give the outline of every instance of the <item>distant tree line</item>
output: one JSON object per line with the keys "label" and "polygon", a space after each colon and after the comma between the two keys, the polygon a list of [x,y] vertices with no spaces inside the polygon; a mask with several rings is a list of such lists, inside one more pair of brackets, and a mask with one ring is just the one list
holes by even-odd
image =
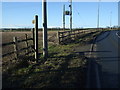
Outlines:
{"label": "distant tree line", "polygon": [[[34,28],[3,28],[1,29],[0,30],[1,31],[5,32],[10,31],[30,31]],[[48,31],[62,31],[63,29],[64,28],[48,28]],[[81,30],[79,29],[84,30],[93,30],[98,28],[73,28],[72,30]],[[107,26],[106,28],[99,28],[102,29],[120,29],[120,26],[115,26],[111,27]],[[39,28],[39,31],[42,31],[42,28]],[[71,30],[69,28],[64,29],[66,30]]]}

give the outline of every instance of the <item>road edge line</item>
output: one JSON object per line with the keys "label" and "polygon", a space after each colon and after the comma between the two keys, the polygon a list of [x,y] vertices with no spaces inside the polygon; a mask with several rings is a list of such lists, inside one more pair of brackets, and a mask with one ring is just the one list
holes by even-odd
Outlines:
{"label": "road edge line", "polygon": [[[91,71],[90,73],[91,67],[91,60],[88,60],[88,67],[87,74],[87,78],[86,83],[87,81],[86,86],[86,88],[90,88],[90,75]],[[92,43],[90,47],[90,51],[89,49],[90,52],[88,56],[90,58],[91,57],[91,53],[93,49],[94,44]]]}
{"label": "road edge line", "polygon": [[[88,60],[88,67],[87,74],[87,78],[86,83],[87,81],[86,86],[86,88],[90,88],[90,75],[91,71],[90,73],[91,65],[91,60]],[[100,79],[100,78],[98,70],[98,66],[95,64],[96,69],[95,67],[96,74],[97,86],[97,88],[101,88]],[[92,44],[91,44],[90,48],[90,52],[88,56],[89,57],[91,57],[91,53],[93,50],[93,48],[95,44],[97,37],[95,37]]]}
{"label": "road edge line", "polygon": [[120,37],[118,34],[118,31],[116,34],[118,37],[119,39]]}
{"label": "road edge line", "polygon": [[[99,74],[100,76],[98,66],[99,65],[95,64],[95,71],[96,77],[96,81],[97,85],[96,83],[97,88],[101,89],[99,88],[101,88],[100,78]],[[98,37],[95,37],[93,44],[94,44],[92,48],[93,48],[95,44]]]}

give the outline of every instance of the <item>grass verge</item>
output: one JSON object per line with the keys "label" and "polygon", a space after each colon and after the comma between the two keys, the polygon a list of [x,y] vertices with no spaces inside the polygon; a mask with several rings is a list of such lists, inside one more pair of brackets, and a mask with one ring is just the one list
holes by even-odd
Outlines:
{"label": "grass verge", "polygon": [[84,88],[86,82],[86,76],[87,60],[86,56],[79,54],[73,53],[76,51],[74,51],[77,46],[77,48],[80,47],[80,49],[82,45],[89,44],[91,43],[95,36],[96,36],[101,33],[100,32],[96,32],[88,35],[82,36],[82,38],[76,39],[76,42],[68,44],[69,45],[61,45],[49,44],[49,55],[47,60],[44,60],[43,57],[39,57],[42,62],[36,64],[34,63],[29,62],[31,58],[30,57],[19,60],[19,63],[18,63],[13,67],[9,69],[5,72],[3,74],[3,88],[42,88],[63,88]]}

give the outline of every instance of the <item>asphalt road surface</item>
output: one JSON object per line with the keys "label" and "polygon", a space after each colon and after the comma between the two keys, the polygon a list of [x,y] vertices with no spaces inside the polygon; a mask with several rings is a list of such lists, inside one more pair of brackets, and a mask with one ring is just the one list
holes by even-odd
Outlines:
{"label": "asphalt road surface", "polygon": [[96,42],[94,46],[94,51],[95,51],[94,55],[98,64],[99,64],[99,73],[101,84],[101,88],[119,88],[120,83],[118,82],[120,82],[119,79],[120,81],[119,76],[120,74],[119,73],[120,65],[119,67],[120,61],[120,36],[118,34],[119,31],[117,30],[115,31],[109,31],[104,33],[99,36],[98,37],[96,40]]}

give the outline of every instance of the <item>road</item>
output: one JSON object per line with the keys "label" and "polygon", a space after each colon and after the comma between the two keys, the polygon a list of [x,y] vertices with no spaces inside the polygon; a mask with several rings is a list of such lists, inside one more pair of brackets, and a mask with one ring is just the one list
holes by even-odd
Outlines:
{"label": "road", "polygon": [[98,37],[96,40],[95,44],[94,45],[94,57],[99,66],[99,72],[101,88],[119,88],[119,76],[118,78],[119,73],[119,69],[118,69],[120,66],[117,64],[120,64],[120,47],[118,47],[120,44],[120,36],[117,35],[118,31],[109,31],[107,32],[106,32],[102,34],[99,36]]}

